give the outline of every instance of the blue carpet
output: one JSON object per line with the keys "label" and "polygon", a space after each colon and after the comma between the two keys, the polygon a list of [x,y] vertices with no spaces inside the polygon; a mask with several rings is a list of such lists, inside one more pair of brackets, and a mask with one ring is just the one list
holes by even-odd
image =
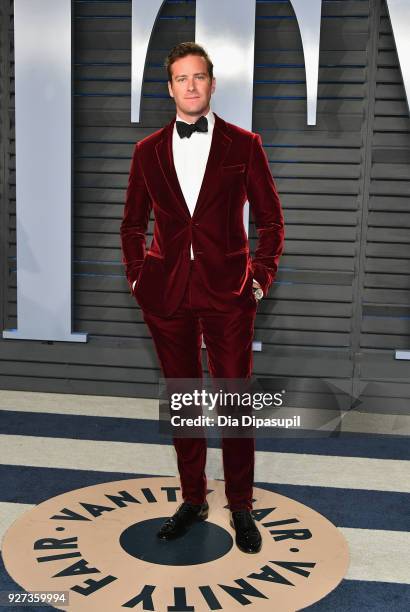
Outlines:
{"label": "blue carpet", "polygon": [[[370,529],[405,531],[410,531],[410,514],[403,509],[410,507],[410,495],[404,493],[346,489],[328,487],[304,486],[269,483],[255,483],[255,485],[289,497],[310,507],[325,516],[337,526]],[[0,465],[0,501],[29,504],[36,504],[68,491],[105,482],[145,477],[140,474],[96,472],[92,471]]]}
{"label": "blue carpet", "polygon": [[[172,444],[171,438],[159,435],[158,420],[117,418],[11,411],[2,411],[0,413],[0,433],[10,435],[19,435],[103,441],[132,442],[151,444]],[[337,437],[315,438],[256,438],[257,450],[308,454],[393,459],[410,459],[410,444],[405,436],[346,433]],[[212,438],[208,441],[209,447],[219,447],[219,440]]]}

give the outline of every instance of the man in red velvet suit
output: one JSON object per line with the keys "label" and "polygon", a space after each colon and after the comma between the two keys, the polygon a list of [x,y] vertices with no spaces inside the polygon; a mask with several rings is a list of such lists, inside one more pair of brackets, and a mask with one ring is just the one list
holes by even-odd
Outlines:
{"label": "man in red velvet suit", "polygon": [[[169,92],[176,105],[176,117],[164,127],[137,143],[133,152],[121,231],[123,255],[129,288],[141,307],[144,319],[150,331],[165,378],[202,378],[201,339],[205,341],[210,374],[216,378],[248,379],[252,372],[252,344],[257,303],[267,292],[276,275],[284,238],[284,222],[280,203],[260,136],[225,121],[210,109],[210,100],[215,88],[212,62],[203,48],[192,42],[177,44],[166,59]],[[253,438],[224,438],[222,444],[225,489],[238,547],[245,552],[254,553],[260,550],[262,540],[251,513],[255,447]],[[174,438],[183,500],[176,513],[165,522],[158,533],[159,538],[169,539],[182,535],[194,521],[207,519],[205,466],[206,438]],[[243,206],[249,200],[258,235],[256,253],[251,257],[243,220]],[[152,207],[155,219],[153,240],[147,251],[145,238]]]}

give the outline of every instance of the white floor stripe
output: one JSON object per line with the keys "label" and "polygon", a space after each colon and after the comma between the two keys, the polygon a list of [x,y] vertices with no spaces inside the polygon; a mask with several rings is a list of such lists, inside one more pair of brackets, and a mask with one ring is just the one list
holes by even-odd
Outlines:
{"label": "white floor stripe", "polygon": [[[31,412],[88,416],[158,420],[158,400],[154,399],[85,395],[66,394],[5,390],[0,390],[0,410],[11,410],[21,412]],[[410,416],[403,415],[373,414],[350,411],[342,418],[341,431],[363,433],[405,435],[410,435]]]}
{"label": "white floor stripe", "polygon": [[410,533],[391,531],[342,528],[341,530],[349,544],[351,558],[351,562],[346,579],[410,584]]}
{"label": "white floor stripe", "polygon": [[30,509],[35,506],[31,504],[26,504],[6,502],[0,502],[0,545],[2,542],[4,534],[11,525],[23,514]]}
{"label": "white floor stripe", "polygon": [[[177,475],[174,447],[170,445],[94,441],[57,438],[0,435],[0,463],[25,466],[51,467],[97,471],[171,475]],[[410,461],[385,459],[270,452],[257,451],[255,481],[286,484],[387,491],[410,492],[410,482],[409,475]],[[222,461],[219,449],[208,448],[207,474],[211,478],[222,478]]]}
{"label": "white floor stripe", "polygon": [[[408,569],[410,565],[410,534],[401,532],[345,528],[340,528],[348,543],[350,551],[351,561],[346,579],[357,580],[377,581],[384,582],[410,584],[410,575]],[[0,503],[0,544],[4,534],[13,522],[34,506],[27,504]]]}
{"label": "white floor stripe", "polygon": [[0,390],[0,410],[10,410],[22,412],[31,412],[90,416],[144,419],[158,419],[158,400],[141,398],[65,394]]}

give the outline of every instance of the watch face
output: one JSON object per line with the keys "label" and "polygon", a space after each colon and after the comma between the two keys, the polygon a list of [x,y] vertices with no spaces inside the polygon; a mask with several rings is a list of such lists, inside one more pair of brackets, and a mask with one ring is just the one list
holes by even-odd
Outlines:
{"label": "watch face", "polygon": [[263,290],[260,288],[258,288],[254,290],[254,294],[257,300],[260,300],[263,296]]}

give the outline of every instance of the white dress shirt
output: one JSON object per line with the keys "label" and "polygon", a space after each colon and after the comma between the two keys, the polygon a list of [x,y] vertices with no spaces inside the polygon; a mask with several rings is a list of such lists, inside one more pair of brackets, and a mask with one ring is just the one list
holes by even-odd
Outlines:
{"label": "white dress shirt", "polygon": [[[196,205],[203,180],[211,146],[215,118],[211,109],[208,114],[204,116],[208,119],[208,132],[193,132],[190,138],[181,138],[178,134],[175,121],[173,132],[172,143],[174,164],[179,183],[191,216],[193,215]],[[177,113],[176,117],[176,121],[183,121]],[[194,257],[191,244],[191,259],[195,258]]]}

